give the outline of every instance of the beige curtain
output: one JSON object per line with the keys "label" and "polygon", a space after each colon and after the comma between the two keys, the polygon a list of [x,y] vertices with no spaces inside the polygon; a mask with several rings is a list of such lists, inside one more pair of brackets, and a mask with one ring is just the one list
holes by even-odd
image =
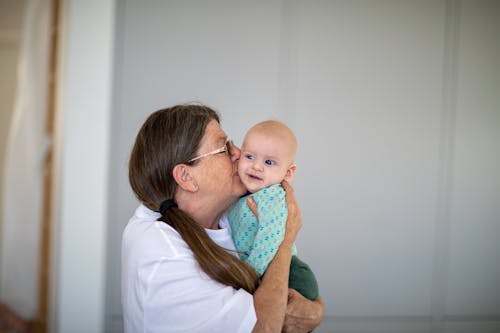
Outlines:
{"label": "beige curtain", "polygon": [[47,102],[47,87],[51,5],[51,0],[27,0],[23,20],[23,28],[18,67],[18,83],[14,105],[14,111],[9,130],[4,166],[3,220],[0,259],[0,301],[8,306],[24,319],[30,320],[36,318],[38,305],[39,255],[43,170],[43,162],[50,144],[44,133]]}

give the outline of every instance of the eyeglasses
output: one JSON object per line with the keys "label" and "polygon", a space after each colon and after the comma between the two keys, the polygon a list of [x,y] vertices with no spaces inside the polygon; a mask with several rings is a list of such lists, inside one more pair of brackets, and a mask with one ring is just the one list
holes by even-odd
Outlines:
{"label": "eyeglasses", "polygon": [[203,158],[206,157],[217,154],[221,153],[225,153],[228,155],[232,155],[233,151],[233,143],[231,140],[227,140],[223,146],[213,151],[202,154],[195,157],[189,160],[188,163],[190,163]]}

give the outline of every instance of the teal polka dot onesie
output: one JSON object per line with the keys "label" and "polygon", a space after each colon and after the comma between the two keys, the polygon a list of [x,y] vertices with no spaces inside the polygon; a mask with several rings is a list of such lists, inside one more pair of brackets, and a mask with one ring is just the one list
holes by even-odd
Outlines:
{"label": "teal polka dot onesie", "polygon": [[[270,186],[252,194],[258,208],[258,220],[247,206],[246,197],[240,198],[231,208],[228,215],[231,226],[233,239],[240,258],[253,267],[261,277],[264,273],[277,251],[284,238],[287,216],[287,209],[284,190],[280,184]],[[293,256],[297,253],[295,245],[293,245],[292,252]]]}

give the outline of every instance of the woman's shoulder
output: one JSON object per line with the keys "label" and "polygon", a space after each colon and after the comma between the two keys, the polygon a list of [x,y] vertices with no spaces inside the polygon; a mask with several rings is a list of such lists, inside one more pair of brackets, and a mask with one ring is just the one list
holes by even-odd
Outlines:
{"label": "woman's shoulder", "polygon": [[141,205],[136,210],[134,214],[124,229],[122,239],[122,247],[124,251],[134,252],[142,257],[153,257],[157,256],[166,257],[176,257],[186,255],[190,256],[191,252],[189,248],[178,232],[166,223],[162,221],[157,221],[161,214],[149,210],[146,206]]}

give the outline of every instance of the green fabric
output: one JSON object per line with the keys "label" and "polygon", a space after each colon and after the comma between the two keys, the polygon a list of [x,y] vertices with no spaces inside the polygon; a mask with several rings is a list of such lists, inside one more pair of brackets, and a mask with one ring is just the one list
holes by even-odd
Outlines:
{"label": "green fabric", "polygon": [[292,288],[296,290],[305,297],[311,300],[316,300],[319,294],[318,284],[314,274],[310,268],[306,263],[302,261],[296,256],[292,256],[289,279],[289,288]]}

